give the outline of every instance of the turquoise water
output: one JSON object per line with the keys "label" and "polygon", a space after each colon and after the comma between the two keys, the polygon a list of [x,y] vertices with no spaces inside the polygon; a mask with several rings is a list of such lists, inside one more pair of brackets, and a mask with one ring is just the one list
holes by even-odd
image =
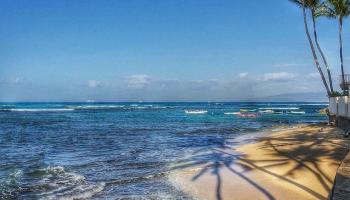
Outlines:
{"label": "turquoise water", "polygon": [[[167,182],[167,176],[173,163],[181,162],[182,158],[202,148],[212,148],[224,146],[229,141],[245,134],[260,131],[278,125],[305,123],[315,123],[327,120],[326,116],[318,112],[328,105],[324,103],[0,103],[0,199],[57,199],[61,198],[70,199],[78,198],[105,199],[186,199],[190,198]],[[238,115],[241,110],[243,114],[254,114],[252,118]]]}

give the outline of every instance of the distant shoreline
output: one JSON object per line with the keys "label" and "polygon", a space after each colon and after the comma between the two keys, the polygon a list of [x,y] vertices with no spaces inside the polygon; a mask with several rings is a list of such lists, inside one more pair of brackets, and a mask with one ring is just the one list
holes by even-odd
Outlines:
{"label": "distant shoreline", "polygon": [[140,104],[145,103],[247,103],[251,104],[258,103],[271,103],[275,104],[282,103],[303,103],[307,104],[318,103],[327,104],[330,102],[326,101],[141,101],[143,102],[135,101],[97,101],[93,102],[81,101],[0,101],[0,104],[12,103],[16,104],[16,103],[20,104],[27,103],[34,103],[32,104],[41,103],[53,104],[56,103],[84,103],[88,104],[109,103],[137,103],[135,104],[140,103]]}

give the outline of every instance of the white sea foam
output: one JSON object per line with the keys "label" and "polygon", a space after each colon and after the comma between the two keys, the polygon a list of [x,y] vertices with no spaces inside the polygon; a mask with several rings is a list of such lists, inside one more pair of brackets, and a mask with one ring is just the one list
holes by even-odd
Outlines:
{"label": "white sea foam", "polygon": [[81,109],[106,109],[121,108],[125,106],[123,105],[84,105],[82,106],[72,106],[71,108],[78,110]]}
{"label": "white sea foam", "polygon": [[142,105],[144,106],[136,105],[130,105],[130,108],[133,109],[163,109],[167,108],[166,106],[162,106],[148,105]]}
{"label": "white sea foam", "polygon": [[330,104],[328,103],[314,103],[306,104],[308,103],[304,104],[300,104],[300,105],[305,106],[327,106]]}
{"label": "white sea foam", "polygon": [[63,167],[61,166],[57,166],[53,167],[49,166],[49,167],[42,169],[38,170],[41,171],[45,171],[47,173],[61,173],[65,172]]}
{"label": "white sea foam", "polygon": [[188,114],[205,114],[209,111],[205,110],[185,110],[185,113]]}
{"label": "white sea foam", "polygon": [[0,109],[2,111],[20,112],[59,112],[70,111],[74,111],[74,109],[70,108],[13,108],[11,109]]}
{"label": "white sea foam", "polygon": [[[19,180],[22,176],[23,175],[23,171],[19,169],[16,170],[8,174],[8,178],[9,177],[6,181],[5,184],[11,185],[12,184],[15,182],[18,182]],[[1,195],[1,191],[0,189],[0,193]],[[0,186],[1,188],[1,184]]]}
{"label": "white sea foam", "polygon": [[76,173],[66,172],[64,168],[60,166],[54,167],[48,167],[43,169],[37,170],[40,172],[45,173],[41,180],[36,184],[42,187],[39,188],[49,188],[49,189],[38,194],[39,199],[56,199],[65,200],[82,199],[86,199],[90,198],[97,193],[101,192],[105,186],[105,182],[94,183],[86,181],[85,177]]}
{"label": "white sea foam", "polygon": [[16,170],[8,175],[11,177],[17,178],[21,176],[22,176],[23,172],[24,171],[17,169],[19,170]]}
{"label": "white sea foam", "polygon": [[167,108],[167,106],[153,105],[144,105],[144,107],[146,107],[154,109],[163,109]]}
{"label": "white sea foam", "polygon": [[133,109],[145,109],[150,107],[142,106],[134,106]]}
{"label": "white sea foam", "polygon": [[105,185],[105,183],[101,182],[103,183],[99,183],[92,185],[93,184],[87,185],[81,185],[71,188],[69,189],[71,190],[66,190],[66,188],[60,188],[62,189],[57,191],[53,194],[45,195],[45,196],[39,199],[44,199],[65,200],[69,200],[84,199],[88,199],[100,192],[104,189]]}

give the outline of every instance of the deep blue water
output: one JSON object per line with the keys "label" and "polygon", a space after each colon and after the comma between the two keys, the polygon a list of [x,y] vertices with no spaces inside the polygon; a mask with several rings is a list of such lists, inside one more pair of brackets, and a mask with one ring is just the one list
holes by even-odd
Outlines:
{"label": "deep blue water", "polygon": [[[322,103],[0,103],[0,199],[57,199],[62,198],[71,199],[75,198],[108,199],[188,199],[185,195],[169,184],[166,177],[170,165],[177,162],[186,155],[200,148],[210,148],[222,146],[228,141],[244,134],[263,130],[278,125],[302,123],[314,123],[326,120],[326,116],[318,112],[328,105]],[[240,110],[244,113],[257,114],[257,117],[244,117],[236,115]]]}

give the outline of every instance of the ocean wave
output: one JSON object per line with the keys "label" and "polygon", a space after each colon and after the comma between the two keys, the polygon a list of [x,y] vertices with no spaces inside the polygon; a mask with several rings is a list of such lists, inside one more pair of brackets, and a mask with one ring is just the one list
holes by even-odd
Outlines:
{"label": "ocean wave", "polygon": [[16,199],[18,198],[18,194],[20,190],[20,181],[23,174],[23,171],[20,169],[14,169],[14,170],[8,173],[6,173],[7,177],[8,178],[1,178],[0,181],[0,199]]}
{"label": "ocean wave", "polygon": [[295,107],[267,107],[265,108],[264,106],[263,108],[259,108],[259,110],[298,110],[301,108]]}
{"label": "ocean wave", "polygon": [[96,194],[100,192],[104,189],[105,185],[105,183],[98,183],[94,185],[81,185],[71,188],[69,189],[71,190],[65,190],[67,189],[62,187],[60,190],[55,191],[53,194],[46,195],[43,197],[42,197],[38,199],[42,199],[65,200],[69,200],[84,199],[88,199],[92,197]]}
{"label": "ocean wave", "polygon": [[31,172],[30,174],[41,174],[45,175],[46,174],[58,174],[63,173],[65,172],[64,167],[58,166],[53,167],[49,166],[49,167],[38,169]]}
{"label": "ocean wave", "polygon": [[300,104],[300,106],[327,106],[330,104],[328,103],[313,103],[307,104],[308,103],[304,104]]}
{"label": "ocean wave", "polygon": [[49,167],[41,169],[36,170],[30,173],[31,176],[40,177],[40,180],[33,185],[28,187],[27,190],[36,193],[35,196],[39,199],[63,199],[61,200],[85,199],[90,198],[94,195],[102,191],[105,186],[105,182],[94,183],[87,181],[84,176],[72,172],[68,172],[63,168],[65,167],[57,166],[55,167]]}
{"label": "ocean wave", "polygon": [[0,109],[0,111],[11,112],[59,112],[70,111],[74,111],[74,109],[70,108],[12,108],[10,109]]}
{"label": "ocean wave", "polygon": [[115,109],[122,108],[125,106],[123,105],[85,105],[81,106],[74,106],[68,107],[73,109],[76,110],[87,110],[102,109]]}
{"label": "ocean wave", "polygon": [[169,107],[164,106],[155,106],[152,108],[159,109],[165,109]]}
{"label": "ocean wave", "polygon": [[15,105],[7,104],[3,104],[1,105],[0,106],[3,107],[11,107]]}
{"label": "ocean wave", "polygon": [[209,111],[205,110],[185,110],[185,113],[188,114],[205,114]]}
{"label": "ocean wave", "polygon": [[155,106],[151,105],[139,106],[134,106],[132,105],[127,107],[124,105],[83,105],[81,106],[68,106],[64,108],[5,108],[7,107],[0,108],[0,112],[63,112],[67,111],[84,110],[100,110],[119,109],[165,109],[169,107],[163,106]]}
{"label": "ocean wave", "polygon": [[145,105],[139,106],[141,105],[130,105],[129,109],[165,109],[169,107],[165,106],[161,106],[149,105]]}
{"label": "ocean wave", "polygon": [[110,181],[105,184],[107,185],[122,185],[127,184],[138,183],[147,180],[149,180],[166,176],[169,173],[167,172],[159,172],[159,173],[143,176],[136,177],[132,177],[127,179],[122,179],[110,180]]}
{"label": "ocean wave", "polygon": [[141,106],[131,106],[131,109],[148,109],[151,107]]}

